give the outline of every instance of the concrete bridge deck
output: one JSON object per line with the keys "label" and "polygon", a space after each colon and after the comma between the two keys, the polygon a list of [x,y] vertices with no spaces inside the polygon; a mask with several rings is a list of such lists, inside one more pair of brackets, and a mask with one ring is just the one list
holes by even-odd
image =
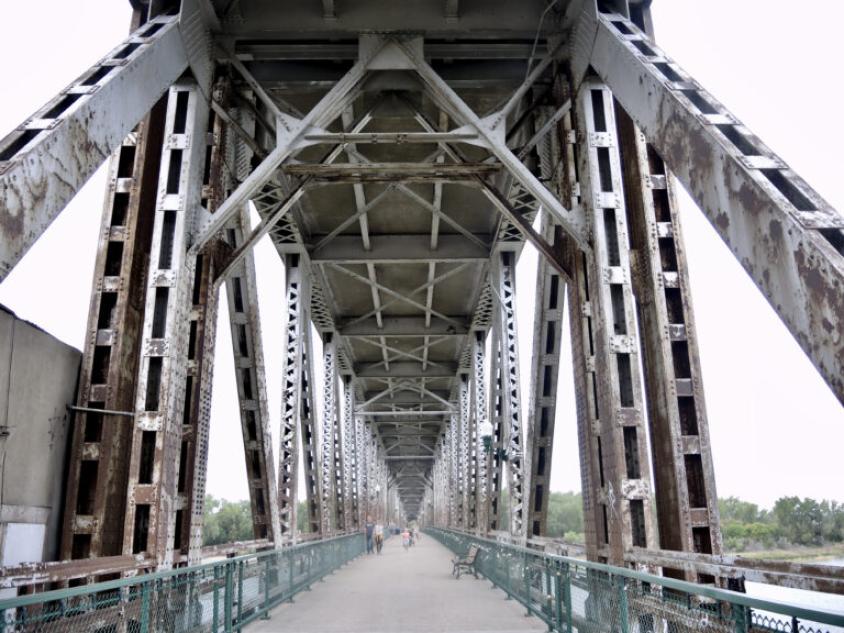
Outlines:
{"label": "concrete bridge deck", "polygon": [[491,588],[490,582],[463,575],[458,581],[451,576],[450,551],[430,537],[423,536],[417,545],[405,552],[398,537],[391,538],[385,544],[382,554],[361,557],[314,586],[311,591],[298,594],[293,604],[285,604],[272,611],[270,620],[257,622],[244,629],[250,633],[339,633],[446,632],[475,633],[483,632],[510,633],[547,630],[539,619],[525,616],[525,610],[517,601],[507,600],[503,591]]}

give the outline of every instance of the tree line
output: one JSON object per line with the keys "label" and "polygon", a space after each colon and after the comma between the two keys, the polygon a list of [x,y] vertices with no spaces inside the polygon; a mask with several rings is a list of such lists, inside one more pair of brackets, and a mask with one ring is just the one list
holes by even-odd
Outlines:
{"label": "tree line", "polygon": [[[770,511],[755,504],[732,496],[719,500],[724,550],[728,552],[740,552],[776,548],[785,549],[796,546],[817,546],[844,542],[844,503],[789,496],[778,499]],[[206,495],[203,543],[209,545],[253,539],[250,505],[248,501],[229,501]],[[584,526],[581,494],[572,492],[554,492],[550,494],[547,519],[547,535],[575,543],[584,542]],[[305,502],[300,500],[298,508],[298,529],[303,532],[307,531],[307,518]],[[502,495],[502,518],[506,517],[506,495]]]}
{"label": "tree line", "polygon": [[[254,539],[250,504],[249,500],[231,501],[216,498],[211,495],[206,495],[204,510],[203,545],[214,545]],[[300,532],[308,532],[306,504],[305,500],[298,503],[297,524]]]}
{"label": "tree line", "polygon": [[789,496],[778,498],[771,510],[761,508],[756,504],[730,496],[719,501],[724,547],[726,551],[747,551],[759,549],[786,548],[797,546],[817,546],[844,542],[844,504],[834,501]]}
{"label": "tree line", "polygon": [[[826,500],[819,501],[808,497],[786,496],[778,499],[770,510],[761,507],[757,504],[732,497],[720,499],[719,504],[724,551],[739,552],[778,548],[786,549],[798,546],[819,546],[844,542],[844,503]],[[547,519],[547,532],[549,536],[577,543],[583,543],[583,524],[582,497],[580,493],[563,493],[555,492],[550,495]]]}

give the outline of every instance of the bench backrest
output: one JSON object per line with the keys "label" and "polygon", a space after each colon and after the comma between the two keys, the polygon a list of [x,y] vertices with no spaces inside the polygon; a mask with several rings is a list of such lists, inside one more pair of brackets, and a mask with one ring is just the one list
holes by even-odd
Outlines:
{"label": "bench backrest", "polygon": [[478,548],[476,545],[472,545],[469,550],[466,559],[466,563],[473,564],[478,552]]}

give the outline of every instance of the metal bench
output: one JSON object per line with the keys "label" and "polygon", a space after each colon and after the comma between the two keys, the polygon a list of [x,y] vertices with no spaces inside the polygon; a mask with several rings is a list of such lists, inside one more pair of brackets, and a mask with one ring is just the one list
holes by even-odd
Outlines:
{"label": "metal bench", "polygon": [[479,551],[478,545],[471,545],[466,556],[462,558],[458,556],[452,560],[453,566],[452,574],[456,579],[460,579],[461,571],[471,572],[477,580],[478,574],[475,566],[475,562]]}

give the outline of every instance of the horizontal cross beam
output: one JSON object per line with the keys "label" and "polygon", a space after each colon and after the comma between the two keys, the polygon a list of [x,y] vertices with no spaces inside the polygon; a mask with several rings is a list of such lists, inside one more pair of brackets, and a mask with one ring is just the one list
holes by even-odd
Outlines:
{"label": "horizontal cross beam", "polygon": [[[426,326],[424,317],[384,317],[382,327],[379,328],[375,318],[371,318],[348,325],[341,325],[338,329],[339,334],[346,337],[371,336],[405,337],[444,336],[463,336],[469,333],[468,325],[471,317],[467,315],[450,315],[448,321],[432,320],[430,326]],[[455,322],[462,325],[456,326]],[[347,320],[352,321],[353,317]]]}
{"label": "horizontal cross beam", "polygon": [[426,143],[433,144],[441,142],[456,142],[473,140],[477,139],[477,134],[469,133],[445,132],[441,133],[413,132],[375,132],[371,133],[314,133],[305,135],[305,140],[320,143],[332,143],[377,144],[381,143],[400,144],[406,143],[411,144]]}
{"label": "horizontal cross beam", "polygon": [[478,177],[488,177],[500,171],[500,165],[488,163],[449,164],[439,163],[371,163],[367,164],[349,163],[341,163],[329,165],[298,163],[283,166],[283,171],[289,175],[302,177],[311,176],[315,181],[322,182],[344,183],[401,181],[405,182],[460,181],[471,181]]}
{"label": "horizontal cross beam", "polygon": [[388,371],[382,363],[361,363],[355,366],[355,375],[359,378],[452,378],[456,376],[458,369],[457,363],[443,363],[434,366],[430,366],[423,370],[420,362],[392,362]]}
{"label": "horizontal cross beam", "polygon": [[370,235],[370,248],[365,250],[359,235],[344,235],[336,237],[326,246],[313,251],[310,256],[311,261],[318,264],[323,262],[344,263],[355,263],[366,262],[379,264],[393,264],[431,262],[457,262],[486,261],[489,257],[489,251],[460,235],[441,235],[436,249],[430,249],[430,234],[420,235],[405,234],[407,235]]}

